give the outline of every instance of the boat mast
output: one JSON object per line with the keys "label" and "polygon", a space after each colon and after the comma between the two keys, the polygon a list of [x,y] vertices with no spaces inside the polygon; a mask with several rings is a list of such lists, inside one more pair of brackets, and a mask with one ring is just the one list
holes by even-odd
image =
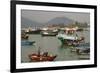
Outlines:
{"label": "boat mast", "polygon": [[40,46],[38,49],[38,56],[40,56],[41,50]]}

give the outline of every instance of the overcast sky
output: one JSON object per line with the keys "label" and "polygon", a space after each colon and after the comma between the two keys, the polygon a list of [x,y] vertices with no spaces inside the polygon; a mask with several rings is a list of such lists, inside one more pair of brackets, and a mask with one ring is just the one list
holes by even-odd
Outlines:
{"label": "overcast sky", "polygon": [[45,23],[54,18],[59,17],[66,17],[75,21],[82,22],[82,23],[85,22],[90,23],[90,13],[84,13],[80,12],[82,13],[76,12],[62,12],[48,11],[43,11],[29,10],[21,10],[21,16],[25,18],[27,18],[33,21],[35,21],[41,23]]}

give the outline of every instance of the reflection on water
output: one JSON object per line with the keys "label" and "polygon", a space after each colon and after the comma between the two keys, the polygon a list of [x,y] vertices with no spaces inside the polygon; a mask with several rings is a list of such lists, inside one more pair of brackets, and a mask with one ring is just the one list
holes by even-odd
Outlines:
{"label": "reflection on water", "polygon": [[[33,45],[29,46],[21,46],[21,61],[24,62],[29,62],[30,60],[28,56],[29,54],[36,53],[37,52],[39,47],[41,47],[41,52],[48,52],[50,54],[57,55],[56,59],[54,60],[57,61],[62,61],[75,60],[79,60],[79,58],[80,56],[75,53],[72,53],[71,50],[73,47],[65,46],[67,45],[62,45],[60,40],[57,40],[59,39],[55,36],[51,37],[50,36],[46,37],[42,37],[39,33],[39,35],[32,34],[34,35],[30,34],[32,35],[29,35],[29,39],[30,41],[34,41],[37,42]],[[90,42],[90,35],[89,31],[86,31],[82,32],[76,32],[81,36],[83,36],[84,34],[85,38],[85,42]],[[87,56],[89,56],[88,54]]]}

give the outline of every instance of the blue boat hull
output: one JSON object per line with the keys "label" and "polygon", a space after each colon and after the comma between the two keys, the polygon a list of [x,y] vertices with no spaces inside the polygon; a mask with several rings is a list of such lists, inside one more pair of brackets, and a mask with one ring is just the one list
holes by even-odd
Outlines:
{"label": "blue boat hull", "polygon": [[23,46],[24,45],[32,45],[36,42],[34,41],[21,41],[21,45]]}

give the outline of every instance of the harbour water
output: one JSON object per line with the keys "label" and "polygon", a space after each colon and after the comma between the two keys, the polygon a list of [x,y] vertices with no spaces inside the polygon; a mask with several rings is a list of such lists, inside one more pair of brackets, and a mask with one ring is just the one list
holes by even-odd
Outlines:
{"label": "harbour water", "polygon": [[[39,46],[41,49],[41,53],[44,52],[48,52],[48,53],[53,55],[57,55],[57,56],[54,61],[67,61],[72,60],[70,61],[75,60],[81,60],[80,57],[80,55],[77,55],[77,54],[73,52],[72,54],[71,49],[72,48],[74,47],[69,47],[65,45],[62,45],[60,40],[55,36],[46,36],[44,37],[39,34],[29,34],[29,39],[28,40],[37,42],[33,45],[29,46],[27,45],[21,46],[21,62],[29,62],[30,60],[28,56],[28,55],[33,53],[37,53]],[[76,33],[80,36],[84,36],[85,38],[85,42],[90,42],[90,31],[81,31],[83,32],[78,32]],[[88,57],[90,56],[88,55],[87,55]]]}

